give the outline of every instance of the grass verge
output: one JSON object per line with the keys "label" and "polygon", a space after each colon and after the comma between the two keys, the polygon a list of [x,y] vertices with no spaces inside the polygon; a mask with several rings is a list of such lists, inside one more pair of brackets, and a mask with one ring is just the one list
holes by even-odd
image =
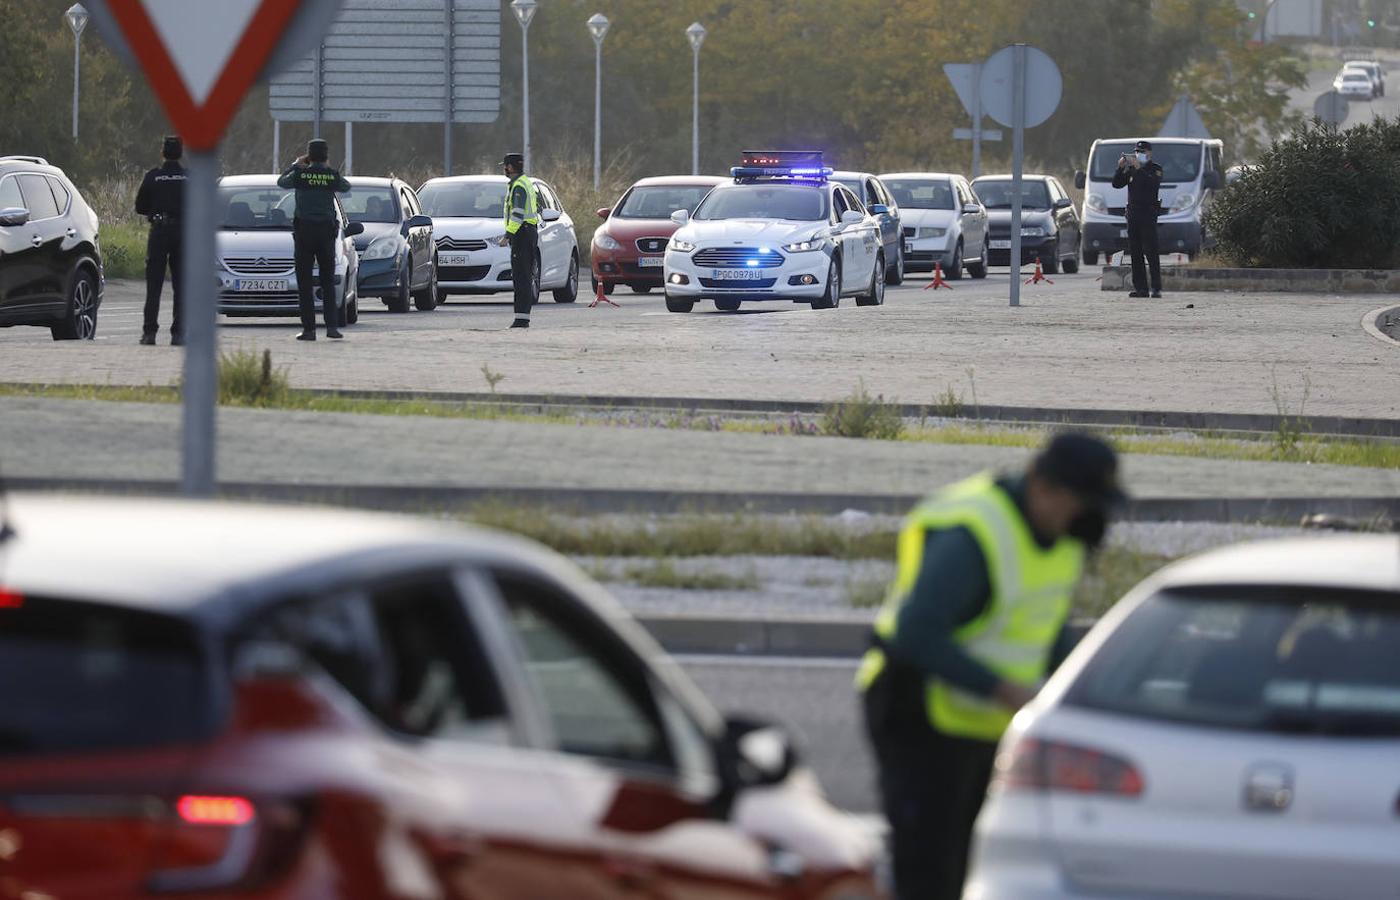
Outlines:
{"label": "grass verge", "polygon": [[589,574],[596,580],[606,582],[624,582],[644,588],[708,591],[752,591],[761,589],[762,583],[752,568],[741,574],[715,570],[681,569],[671,557],[627,563],[619,572],[614,568],[600,563],[590,567]]}

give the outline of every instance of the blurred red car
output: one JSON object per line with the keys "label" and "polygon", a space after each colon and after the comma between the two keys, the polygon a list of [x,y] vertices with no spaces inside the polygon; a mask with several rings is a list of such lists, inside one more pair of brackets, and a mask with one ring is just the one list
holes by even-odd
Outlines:
{"label": "blurred red car", "polygon": [[606,221],[595,232],[590,251],[594,294],[600,280],[607,295],[618,285],[627,285],[640,294],[663,286],[663,261],[667,243],[678,227],[670,218],[673,212],[682,209],[692,212],[712,187],[728,180],[723,178],[707,176],[661,176],[641,179],[626,191],[614,206],[597,210],[598,216]]}
{"label": "blurred red car", "polygon": [[826,802],[778,729],[722,718],[605,593],[564,560],[520,540],[425,522],[344,512],[171,502],[18,497],[11,505],[13,536],[0,549],[0,899],[119,900],[150,897],[375,900],[671,900],[856,900],[878,896],[872,881],[873,840]]}

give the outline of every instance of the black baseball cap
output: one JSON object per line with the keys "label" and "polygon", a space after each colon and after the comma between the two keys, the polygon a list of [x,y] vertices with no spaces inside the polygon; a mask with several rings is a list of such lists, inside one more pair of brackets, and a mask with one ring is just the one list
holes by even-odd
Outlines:
{"label": "black baseball cap", "polygon": [[1055,436],[1036,457],[1032,465],[1032,471],[1045,479],[1074,493],[1087,504],[1101,508],[1120,505],[1129,498],[1117,480],[1118,463],[1116,451],[1103,440],[1083,432],[1064,432]]}
{"label": "black baseball cap", "polygon": [[327,141],[323,139],[314,139],[308,142],[307,149],[308,158],[313,161],[320,162],[324,162],[328,160],[329,156],[329,146]]}
{"label": "black baseball cap", "polygon": [[181,137],[174,135],[169,135],[164,137],[163,141],[162,152],[163,157],[171,160],[180,159],[183,154],[183,143]]}
{"label": "black baseball cap", "polygon": [[1150,142],[1145,140],[1139,140],[1135,146],[1135,151],[1148,152],[1152,152],[1152,146]]}
{"label": "black baseball cap", "polygon": [[517,152],[511,152],[505,154],[502,161],[501,166],[515,166],[523,169],[524,162],[524,158],[522,154]]}

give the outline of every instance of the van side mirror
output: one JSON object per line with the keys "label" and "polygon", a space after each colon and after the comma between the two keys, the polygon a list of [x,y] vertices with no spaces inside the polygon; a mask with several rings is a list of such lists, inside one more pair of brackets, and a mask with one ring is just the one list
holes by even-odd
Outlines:
{"label": "van side mirror", "polygon": [[363,223],[357,222],[350,222],[345,226],[344,233],[345,237],[353,237],[364,233],[364,227]]}
{"label": "van side mirror", "polygon": [[21,226],[27,223],[30,217],[30,213],[28,209],[17,207],[13,207],[0,210],[0,227],[12,227]]}
{"label": "van side mirror", "polygon": [[1223,187],[1221,172],[1213,171],[1206,174],[1204,181],[1204,186],[1209,189],[1218,190]]}
{"label": "van side mirror", "polygon": [[431,228],[433,224],[432,218],[420,214],[411,217],[402,224],[401,229],[402,235],[406,237],[411,230],[415,228],[427,227]]}
{"label": "van side mirror", "polygon": [[1086,185],[1086,173],[1081,170],[1076,170],[1074,177],[1074,184],[1077,189],[1084,189]]}

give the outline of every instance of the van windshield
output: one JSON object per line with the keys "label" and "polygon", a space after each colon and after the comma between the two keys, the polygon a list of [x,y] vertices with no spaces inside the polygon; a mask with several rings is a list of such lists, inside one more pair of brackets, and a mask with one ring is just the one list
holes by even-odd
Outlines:
{"label": "van windshield", "polygon": [[[1172,184],[1195,181],[1200,174],[1202,158],[1202,144],[1158,144],[1153,148],[1152,159],[1164,169],[1163,183]],[[1095,150],[1091,161],[1090,180],[1098,182],[1110,182],[1116,170],[1119,157],[1125,154],[1131,155],[1134,151],[1135,141],[1101,143]]]}

